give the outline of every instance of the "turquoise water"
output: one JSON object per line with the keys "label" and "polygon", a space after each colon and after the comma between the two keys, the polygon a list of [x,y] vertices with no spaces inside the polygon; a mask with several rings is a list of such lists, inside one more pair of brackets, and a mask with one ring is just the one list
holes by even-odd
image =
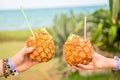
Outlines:
{"label": "turquoise water", "polygon": [[[49,27],[53,25],[53,19],[55,15],[60,15],[62,13],[67,14],[69,17],[69,14],[71,10],[73,11],[75,15],[77,15],[81,13],[84,13],[85,14],[89,12],[90,13],[94,12],[96,10],[101,8],[106,9],[108,9],[108,6],[104,6],[106,5],[102,6],[95,6],[79,7],[75,7],[61,8],[57,8],[41,9],[29,9],[24,10],[26,14],[27,15],[31,25],[33,29],[40,28],[42,26]],[[20,10],[1,10],[0,13],[0,31],[7,30],[21,30],[28,29],[28,27],[23,16],[22,15]]]}

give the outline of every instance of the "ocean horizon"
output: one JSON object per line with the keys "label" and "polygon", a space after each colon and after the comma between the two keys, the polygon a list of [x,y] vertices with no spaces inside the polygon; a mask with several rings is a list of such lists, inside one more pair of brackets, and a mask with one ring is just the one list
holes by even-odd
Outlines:
{"label": "ocean horizon", "polygon": [[[40,8],[34,9],[24,9],[25,12],[28,18],[31,25],[32,29],[37,29],[43,26],[46,27],[51,27],[53,24],[53,20],[56,15],[58,16],[62,13],[63,13],[69,16],[71,10],[72,11],[73,11],[75,15],[76,16],[81,13],[86,14],[94,12],[95,10],[102,9],[109,9],[109,6],[107,5],[98,5],[100,6],[96,5],[98,6],[85,6],[81,7],[83,6],[77,7],[68,7],[62,8],[64,7],[60,8],[46,8],[38,9]],[[24,30],[29,29],[25,20],[20,10],[0,10],[0,31],[4,31],[8,30],[6,31],[13,30]]]}

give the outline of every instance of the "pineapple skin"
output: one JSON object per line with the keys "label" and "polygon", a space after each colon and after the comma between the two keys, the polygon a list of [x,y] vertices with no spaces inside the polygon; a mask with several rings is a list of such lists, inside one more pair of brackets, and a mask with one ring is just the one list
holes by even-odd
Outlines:
{"label": "pineapple skin", "polygon": [[29,53],[29,58],[34,61],[41,62],[46,62],[52,59],[52,56],[53,58],[55,48],[54,43],[53,37],[49,34],[44,31],[40,31],[38,32],[34,32],[34,38],[32,35],[27,41],[27,45],[26,43],[27,47],[34,47],[34,49],[32,53],[30,55]]}
{"label": "pineapple skin", "polygon": [[79,37],[75,37],[75,38],[68,40],[65,42],[64,48],[63,52],[64,50],[64,55],[67,63],[71,65],[72,66],[77,66],[79,63],[82,64],[86,65],[92,61],[92,54],[94,53],[93,48],[89,40],[84,40]]}

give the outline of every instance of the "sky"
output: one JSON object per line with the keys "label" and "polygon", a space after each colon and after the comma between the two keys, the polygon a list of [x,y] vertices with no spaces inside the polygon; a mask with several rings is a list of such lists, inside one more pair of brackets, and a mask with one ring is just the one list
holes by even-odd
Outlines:
{"label": "sky", "polygon": [[108,3],[109,5],[108,0],[0,0],[0,10],[11,9],[19,9],[21,5],[26,9],[33,8],[52,8],[61,7],[65,7],[80,6],[85,6],[100,5],[108,5]]}

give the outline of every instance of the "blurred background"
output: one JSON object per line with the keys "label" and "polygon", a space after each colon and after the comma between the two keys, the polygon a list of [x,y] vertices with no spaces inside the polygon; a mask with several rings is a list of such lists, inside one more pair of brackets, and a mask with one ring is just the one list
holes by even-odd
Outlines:
{"label": "blurred background", "polygon": [[0,78],[0,80],[119,80],[120,78],[120,72],[118,71],[112,71],[111,69],[99,70],[77,71],[70,68],[65,61],[63,53],[63,45],[70,33],[74,33],[79,35],[83,38],[83,20],[84,16],[87,16],[87,38],[90,39],[95,51],[107,57],[112,57],[116,55],[120,57],[120,0],[97,0],[99,1],[93,0],[0,0],[0,59],[4,58],[8,58],[14,55],[22,48],[26,45],[26,41],[29,37],[31,34],[26,22],[24,19],[23,15],[21,14],[20,7],[21,6],[23,7],[26,14],[27,15],[33,30],[33,31],[38,30],[42,27],[44,26],[50,33],[54,38],[56,47],[56,52],[54,58],[50,61],[46,63],[41,63],[31,68],[27,71],[22,73],[17,76],[11,76],[6,79],[2,78]]}

